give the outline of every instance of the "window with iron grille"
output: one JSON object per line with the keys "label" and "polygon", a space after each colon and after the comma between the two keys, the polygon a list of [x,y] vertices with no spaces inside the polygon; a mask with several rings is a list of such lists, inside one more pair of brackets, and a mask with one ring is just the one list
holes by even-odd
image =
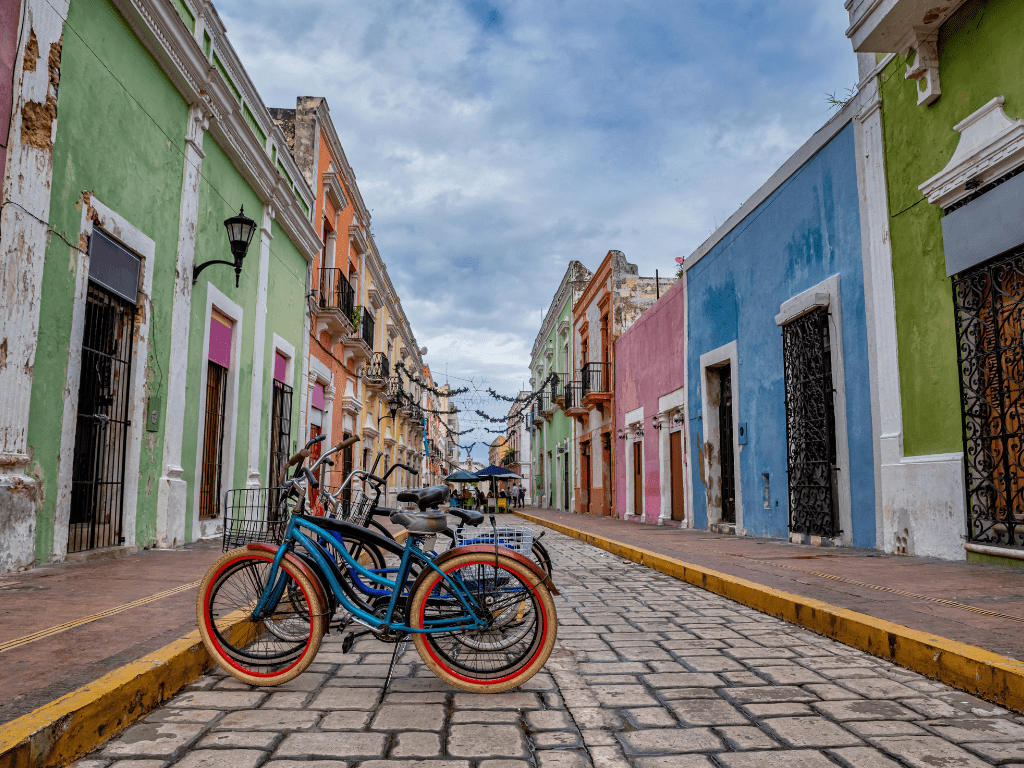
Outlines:
{"label": "window with iron grille", "polygon": [[1024,435],[1024,246],[957,275],[952,280],[956,325],[965,469],[968,541],[986,545],[1024,547],[1024,451],[1021,446]]}
{"label": "window with iron grille", "polygon": [[220,517],[221,509],[220,497],[223,465],[223,451],[228,373],[228,369],[211,360],[208,361],[206,403],[199,510],[199,519],[214,519]]}
{"label": "window with iron grille", "polygon": [[270,485],[279,486],[282,481],[289,455],[293,391],[291,387],[276,379],[273,382],[272,409],[270,431],[271,440],[269,478]]}

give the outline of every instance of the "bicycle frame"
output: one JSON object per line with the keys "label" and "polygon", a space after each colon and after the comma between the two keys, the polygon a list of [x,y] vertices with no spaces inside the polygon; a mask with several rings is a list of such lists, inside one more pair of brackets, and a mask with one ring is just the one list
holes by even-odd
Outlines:
{"label": "bicycle frame", "polygon": [[[297,543],[302,545],[313,559],[340,605],[361,623],[373,629],[384,629],[411,634],[429,634],[456,630],[479,629],[485,625],[479,615],[480,606],[459,580],[452,579],[423,554],[412,535],[407,539],[396,579],[392,581],[362,566],[343,547],[338,550],[348,567],[374,582],[389,587],[391,595],[383,619],[362,610],[350,602],[327,561],[330,556],[316,541],[303,531],[307,530],[317,536],[330,536],[329,532],[310,522],[293,516],[289,521],[284,538],[284,543],[275,555],[267,585],[252,613],[252,618],[257,621],[274,608],[283,596],[286,578],[280,578],[280,566],[285,554]],[[428,622],[429,626],[417,628],[393,621],[395,610],[402,595],[402,588],[407,582],[411,566],[414,561],[418,561],[438,573],[473,620],[462,619]]]}

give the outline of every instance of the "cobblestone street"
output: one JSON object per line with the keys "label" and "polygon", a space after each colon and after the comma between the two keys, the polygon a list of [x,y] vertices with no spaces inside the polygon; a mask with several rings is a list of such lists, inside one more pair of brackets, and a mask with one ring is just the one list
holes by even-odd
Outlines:
{"label": "cobblestone street", "polygon": [[915,768],[945,768],[1024,763],[1024,718],[859,652],[551,531],[543,539],[554,557],[560,639],[545,671],[516,691],[492,696],[457,693],[439,680],[422,664],[410,642],[383,705],[376,704],[393,647],[365,638],[343,655],[340,635],[328,634],[315,664],[295,681],[275,689],[251,689],[215,669],[91,756],[76,763],[77,768],[242,768],[423,766],[427,768],[559,768],[629,766],[636,768],[741,768],[765,766],[879,768],[901,764]]}

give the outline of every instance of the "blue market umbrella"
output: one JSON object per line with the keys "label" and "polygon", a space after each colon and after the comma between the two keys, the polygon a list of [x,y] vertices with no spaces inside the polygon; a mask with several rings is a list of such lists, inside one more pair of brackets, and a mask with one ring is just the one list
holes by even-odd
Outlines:
{"label": "blue market umbrella", "polygon": [[491,492],[497,497],[495,483],[498,480],[505,480],[524,479],[520,476],[507,468],[495,465],[491,465],[475,473],[476,477],[482,479],[489,479],[491,482]]}
{"label": "blue market umbrella", "polygon": [[444,478],[445,482],[478,482],[479,478],[475,474],[463,469],[461,469],[456,471]]}

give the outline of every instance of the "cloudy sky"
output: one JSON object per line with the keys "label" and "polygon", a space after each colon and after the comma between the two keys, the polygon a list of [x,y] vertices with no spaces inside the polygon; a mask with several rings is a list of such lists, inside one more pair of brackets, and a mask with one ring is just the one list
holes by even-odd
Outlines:
{"label": "cloudy sky", "polygon": [[[826,93],[842,93],[856,83],[856,60],[844,35],[847,19],[842,0],[585,0],[402,0],[289,2],[286,14],[277,0],[218,0],[217,6],[233,44],[268,106],[294,106],[296,95],[324,95],[373,220],[373,234],[436,379],[469,379],[512,395],[528,378],[529,351],[569,259],[595,268],[609,249],[620,249],[646,275],[673,273],[675,257],[689,255],[831,115]],[[504,408],[491,400],[486,410],[497,416]]]}

